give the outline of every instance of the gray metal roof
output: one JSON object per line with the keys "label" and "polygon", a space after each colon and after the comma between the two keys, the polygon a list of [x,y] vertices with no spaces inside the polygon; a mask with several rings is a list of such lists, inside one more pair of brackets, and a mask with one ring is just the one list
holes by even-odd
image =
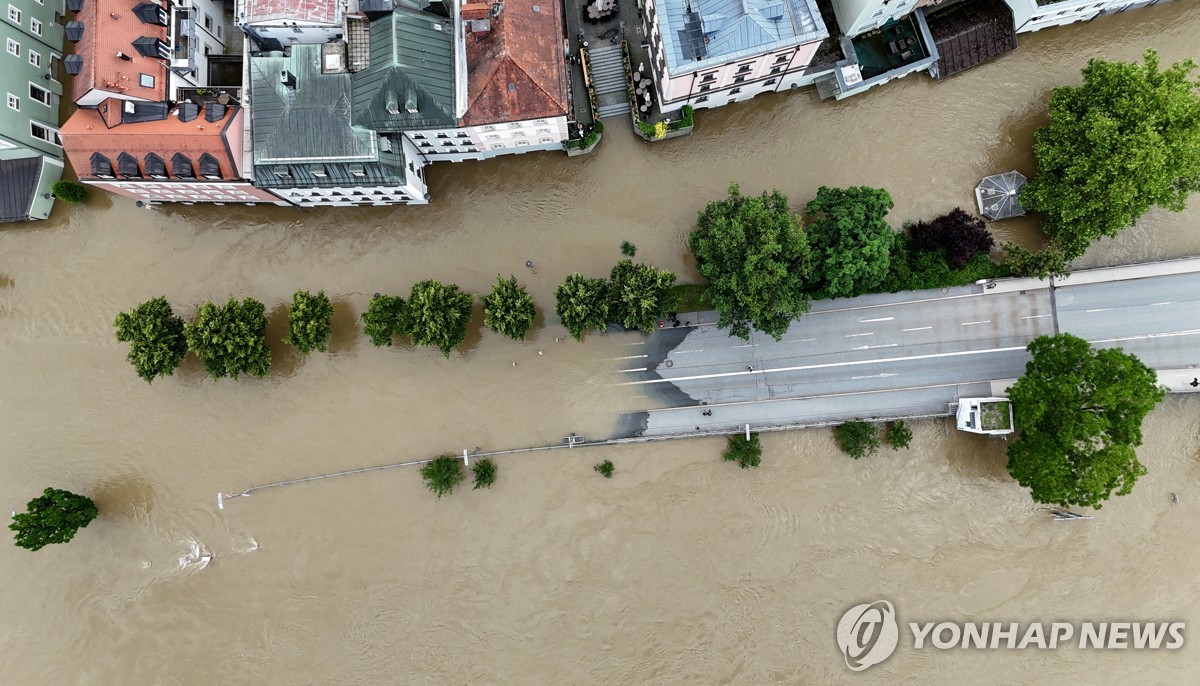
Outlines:
{"label": "gray metal roof", "polygon": [[826,38],[828,32],[814,0],[661,0],[658,18],[663,39],[668,71],[673,75],[703,69]]}
{"label": "gray metal roof", "polygon": [[283,189],[285,188],[391,186],[403,185],[405,181],[402,168],[394,167],[377,162],[364,163],[282,164],[261,164],[255,166],[254,174],[256,186]]}
{"label": "gray metal roof", "polygon": [[29,219],[29,214],[38,185],[42,166],[42,157],[28,157],[23,159],[0,160],[0,179],[4,179],[0,186],[0,222],[20,221]]}
{"label": "gray metal roof", "polygon": [[370,22],[370,67],[352,75],[354,124],[388,132],[456,125],[453,26],[449,20],[418,9],[413,0],[396,0],[394,12]]}
{"label": "gray metal roof", "polygon": [[1025,215],[1025,211],[1019,201],[1019,192],[1028,180],[1016,170],[993,175],[984,178],[975,190],[980,213],[992,220],[1000,220],[1012,217]]}
{"label": "gray metal roof", "polygon": [[[291,46],[291,57],[265,56],[251,57],[252,119],[255,164],[332,161],[366,161],[375,159],[374,133],[351,124],[351,83],[349,74],[323,74],[320,67],[321,45],[298,44]],[[286,84],[280,75],[285,72],[291,75]]]}

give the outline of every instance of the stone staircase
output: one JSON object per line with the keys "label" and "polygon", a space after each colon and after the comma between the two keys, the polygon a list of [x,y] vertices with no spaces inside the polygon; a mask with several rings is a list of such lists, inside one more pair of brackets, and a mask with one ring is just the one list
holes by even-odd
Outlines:
{"label": "stone staircase", "polygon": [[592,82],[597,94],[598,116],[602,118],[629,114],[629,107],[626,77],[622,52],[620,45],[603,45],[589,49]]}

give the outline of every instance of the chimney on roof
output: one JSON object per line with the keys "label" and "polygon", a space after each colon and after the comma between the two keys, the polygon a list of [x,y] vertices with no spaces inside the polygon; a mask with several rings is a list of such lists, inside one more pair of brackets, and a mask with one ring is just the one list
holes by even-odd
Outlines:
{"label": "chimney on roof", "polygon": [[115,56],[120,59],[126,61],[132,61],[131,57],[121,51],[117,51]]}
{"label": "chimney on roof", "polygon": [[489,4],[481,2],[469,2],[461,6],[461,16],[463,20],[475,20],[484,19],[489,16],[491,9]]}

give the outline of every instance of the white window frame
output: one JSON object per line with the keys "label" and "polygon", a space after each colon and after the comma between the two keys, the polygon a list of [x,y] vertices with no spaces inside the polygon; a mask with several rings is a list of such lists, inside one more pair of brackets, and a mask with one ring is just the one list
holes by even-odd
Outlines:
{"label": "white window frame", "polygon": [[[150,88],[154,88],[156,79],[154,75],[150,74],[143,73],[139,73],[139,85],[143,87]],[[149,84],[145,83],[148,79]]]}
{"label": "white window frame", "polygon": [[31,49],[28,52],[28,60],[31,65],[37,68],[42,68],[42,59],[41,54]]}
{"label": "white window frame", "polygon": [[30,30],[34,35],[41,36],[44,28],[43,23],[39,19],[31,17],[30,22]]}
{"label": "white window frame", "polygon": [[6,46],[8,54],[12,55],[19,58],[21,57],[21,47],[20,43],[11,38],[6,38]]}
{"label": "white window frame", "polygon": [[7,104],[8,108],[20,112],[20,98],[16,95],[10,92],[7,95]]}
{"label": "white window frame", "polygon": [[[62,147],[58,129],[51,127],[39,122],[30,120],[30,128],[31,136],[48,143],[57,147]],[[43,129],[49,134],[51,141],[36,135],[35,130],[39,128]]]}
{"label": "white window frame", "polygon": [[20,26],[22,19],[22,14],[20,9],[10,3],[8,6],[8,19]]}
{"label": "white window frame", "polygon": [[[49,90],[38,85],[30,81],[30,99],[43,105],[49,107],[53,107],[53,93]],[[45,98],[45,102],[33,96],[33,92],[36,90],[43,94]]]}

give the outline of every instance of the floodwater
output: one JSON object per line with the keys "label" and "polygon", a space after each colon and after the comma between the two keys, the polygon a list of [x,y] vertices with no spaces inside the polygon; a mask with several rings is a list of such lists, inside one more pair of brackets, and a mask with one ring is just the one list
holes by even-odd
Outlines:
{"label": "floodwater", "polygon": [[[949,652],[906,649],[862,675],[847,671],[833,637],[837,618],[852,604],[888,598],[904,621],[1200,620],[1198,590],[1200,405],[1193,399],[1168,398],[1149,418],[1141,457],[1150,470],[1130,496],[1109,503],[1094,521],[1053,523],[1004,472],[1003,442],[956,434],[941,420],[919,423],[912,448],[854,462],[838,453],[827,430],[767,435],[763,468],[746,473],[721,462],[719,439],[503,456],[496,487],[435,500],[408,468],[265,490],[216,508],[215,494],[277,480],[460,451],[558,443],[570,432],[603,437],[617,414],[652,402],[612,383],[629,339],[613,336],[568,343],[552,312],[552,289],[571,270],[602,276],[618,258],[622,239],[638,244],[638,257],[689,275],[685,238],[697,210],[735,180],[749,193],[777,185],[799,207],[822,185],[883,185],[895,196],[894,225],[968,204],[980,176],[1015,167],[1031,173],[1030,144],[1052,84],[1074,82],[1089,56],[1132,59],[1153,45],[1169,60],[1200,56],[1200,11],[1191,0],[1022,37],[1018,53],[939,84],[918,75],[838,104],[820,103],[810,90],[701,114],[693,138],[647,148],[614,121],[598,153],[583,159],[546,155],[433,169],[434,204],[428,208],[309,211],[236,207],[145,210],[98,193],[85,208],[59,208],[50,222],[0,231],[0,428],[5,438],[0,495],[14,509],[49,484],[93,495],[103,514],[71,544],[32,553],[0,545],[0,684],[494,684],[1030,683],[1064,679],[1133,683],[1195,682],[1197,645],[1174,651]],[[269,305],[276,365],[268,379],[210,382],[190,356],[176,376],[147,385],[136,378],[111,334],[114,314],[162,293],[187,317],[206,299],[253,296]],[[436,351],[373,347],[356,330],[356,318],[374,291],[405,293],[412,283],[431,276],[484,292],[498,273],[519,275],[549,315],[526,344],[506,341],[474,324],[466,348],[446,361]],[[1089,265],[1200,254],[1199,207],[1182,214],[1157,213],[1085,257]],[[279,345],[286,303],[296,288],[324,289],[336,302],[334,349],[301,362]],[[995,226],[1000,239],[1039,240],[1031,221]],[[605,457],[617,464],[611,482],[591,471]]]}

